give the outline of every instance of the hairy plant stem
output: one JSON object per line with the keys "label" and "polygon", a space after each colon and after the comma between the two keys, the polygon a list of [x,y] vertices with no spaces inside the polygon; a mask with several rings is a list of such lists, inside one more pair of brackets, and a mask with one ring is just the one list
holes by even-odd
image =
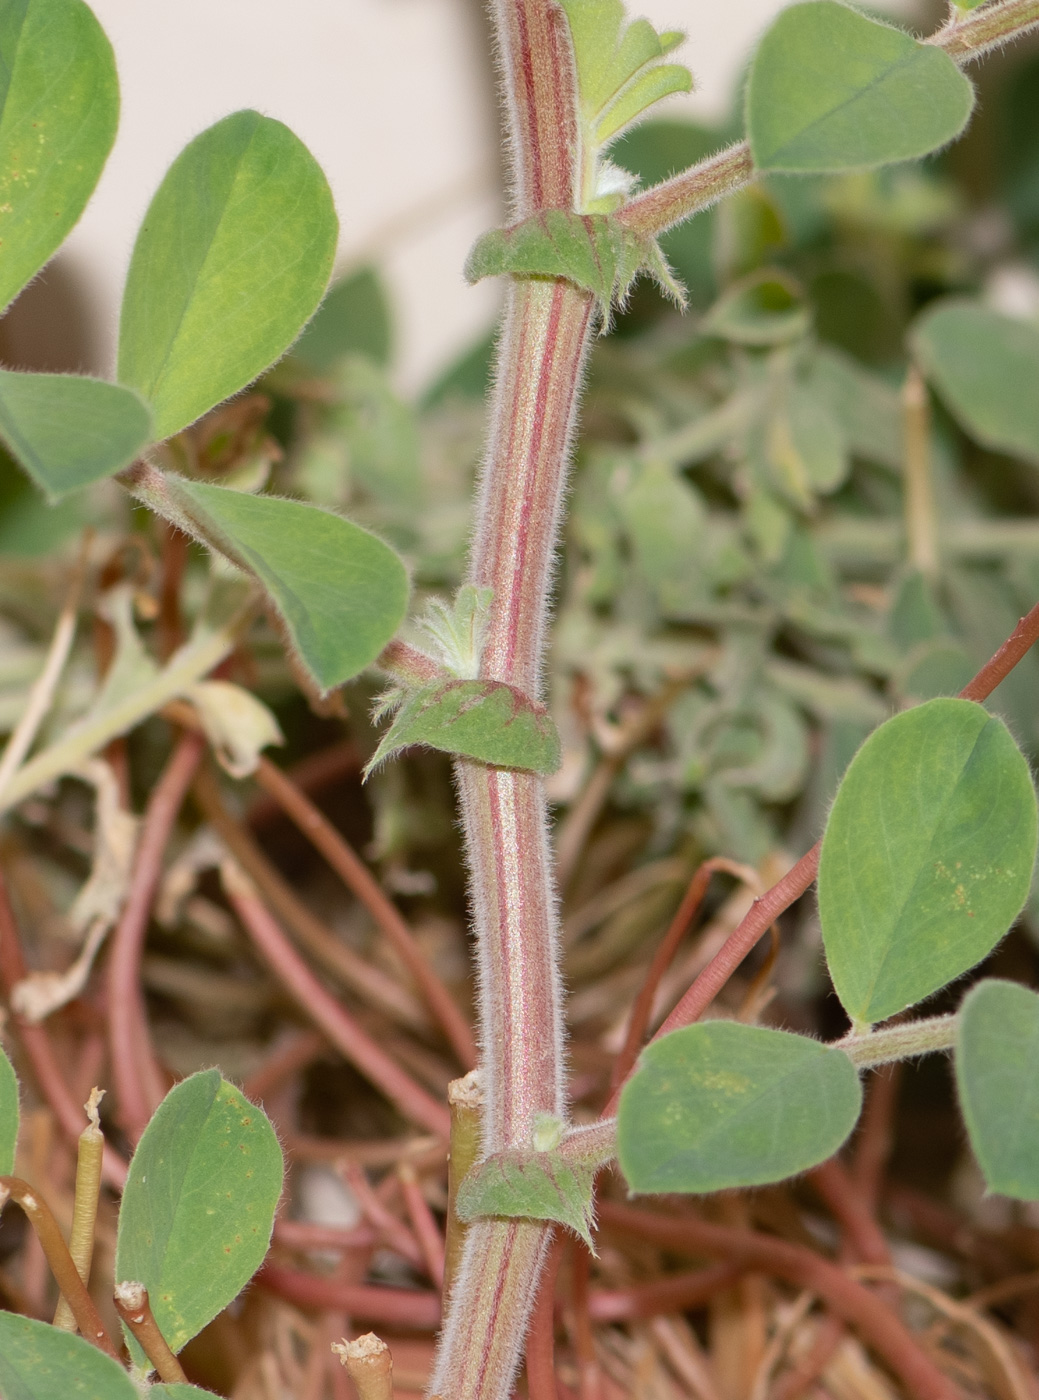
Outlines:
{"label": "hairy plant stem", "polygon": [[[739,142],[669,179],[638,194],[616,215],[621,223],[641,235],[655,235],[705,209],[727,195],[753,182],[757,174],[748,142]],[[1001,3],[987,5],[963,18],[958,17],[923,42],[941,48],[961,67],[1039,26],[1039,0],[1005,0]]]}
{"label": "hairy plant stem", "polygon": [[[527,279],[510,283],[499,349],[489,444],[479,497],[469,583],[494,592],[480,676],[505,682],[537,699],[543,659],[548,595],[576,405],[593,319],[592,297],[562,280]],[[484,1155],[529,1146],[538,1115],[566,1116],[556,918],[544,784],[537,776],[461,760],[456,769],[469,872],[478,961]],[[504,1400],[509,1395],[553,1228],[534,1221],[479,1220],[468,1231],[431,1382],[431,1393],[453,1400]],[[513,220],[546,209],[575,207],[577,94],[572,54],[563,11],[550,0],[496,0],[493,10],[510,132]],[[634,199],[617,217],[642,235],[658,232],[749,182],[755,175],[748,146],[738,145]],[[936,38],[960,63],[998,39],[965,37],[960,25]],[[695,1020],[698,999],[709,1000],[732,968],[716,959],[682,1011]],[[1004,37],[1030,26],[1038,0],[1008,0]],[[814,879],[817,849],[796,866],[787,903]],[[773,913],[767,895],[755,908],[767,928],[783,903],[784,888]],[[731,962],[739,961],[759,935],[747,929],[742,950],[728,949]]]}

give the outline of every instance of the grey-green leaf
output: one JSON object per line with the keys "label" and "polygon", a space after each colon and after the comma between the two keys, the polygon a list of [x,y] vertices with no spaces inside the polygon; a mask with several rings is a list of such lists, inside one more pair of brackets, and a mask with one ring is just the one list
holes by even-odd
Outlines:
{"label": "grey-green leaf", "polygon": [[115,137],[119,111],[118,81],[111,46],[91,10],[80,0],[9,0],[0,7],[0,308],[1,312],[58,248],[77,221],[98,180]]}
{"label": "grey-green leaf", "polygon": [[51,500],[124,469],[151,439],[151,414],[134,391],[93,378],[61,375],[20,373],[0,370],[0,436],[15,458]]}
{"label": "grey-green leaf", "polygon": [[0,1048],[0,1175],[9,1175],[13,1172],[19,1127],[19,1086],[13,1066],[4,1052]]}
{"label": "grey-green leaf", "polygon": [[741,344],[759,346],[782,343],[805,335],[810,328],[811,318],[799,285],[784,274],[766,269],[754,274],[729,288],[708,312],[701,323],[700,331]]}
{"label": "grey-green leaf", "polygon": [[341,685],[373,662],[404,620],[409,591],[406,570],[397,555],[380,540],[353,523],[317,507],[264,495],[253,495],[171,476],[162,477],[162,494],[141,490],[141,498],[259,580],[273,600],[307,669],[323,691]]}
{"label": "grey-green leaf", "polygon": [[625,1178],[634,1192],[708,1192],[775,1182],[824,1161],[839,1148],[853,1128],[862,1106],[858,1073],[843,1052],[791,1033],[723,1021],[708,1021],[682,1028],[648,1045],[622,1093],[618,1116],[618,1155]]}
{"label": "grey-green leaf", "polygon": [[999,980],[985,980],[976,985],[965,999],[958,1018],[955,1063],[959,1098],[973,1149],[990,1191],[1030,1201],[1039,1200],[1039,996],[1022,985]]}
{"label": "grey-green leaf", "polygon": [[150,205],[137,238],[128,275],[120,322],[119,377],[152,404],[157,438],[170,436],[252,381],[286,351],[320,303],[331,269],[339,229],[331,194],[322,171],[304,145],[283,124],[247,109],[221,120],[190,143],[172,165]]}
{"label": "grey-green leaf", "polygon": [[190,1076],[172,1089],[149,1123],[132,1159],[119,1217],[115,1267],[116,1281],[141,1281],[148,1290],[153,1313],[168,1344],[176,1353],[235,1297],[260,1266],[268,1249],[283,1178],[282,1153],[269,1119],[214,1069]]}
{"label": "grey-green leaf", "polygon": [[140,1400],[128,1374],[119,1364],[83,1338],[39,1321],[0,1310],[0,1395],[5,1400]]}
{"label": "grey-green leaf", "polygon": [[329,290],[316,313],[292,348],[293,356],[310,369],[322,373],[332,368],[336,362],[349,355],[362,355],[383,367],[389,363],[392,344],[392,325],[387,295],[378,274],[371,268],[366,267],[336,282]]}
{"label": "grey-green leaf", "polygon": [[984,446],[1015,455],[1039,466],[1039,327],[1002,315],[975,302],[950,298],[937,303],[916,321],[911,338],[914,355],[952,413],[972,437]]}
{"label": "grey-green leaf", "polygon": [[973,88],[951,59],[937,46],[921,43],[899,30],[865,16],[833,0],[811,0],[785,9],[762,38],[751,66],[746,95],[746,128],[755,164],[759,170],[820,173],[864,169],[923,156],[955,138],[963,130],[973,106]]}
{"label": "grey-green leaf", "polygon": [[861,1025],[880,1021],[927,997],[986,956],[1012,924],[1028,896],[1036,850],[1037,826],[1036,804],[1028,766],[1003,722],[969,701],[938,698],[892,718],[871,735],[850,765],[839,790],[823,840],[818,879],[819,909],[826,954],[835,989],[850,1017]]}
{"label": "grey-green leaf", "polygon": [[592,1248],[591,1228],[594,1216],[593,1189],[599,1163],[568,1159],[559,1151],[543,1152],[515,1150],[496,1154],[476,1166],[460,1185],[456,1200],[456,1209],[460,1219],[467,1221],[483,1216],[517,1217],[553,1221],[571,1228]]}
{"label": "grey-green leaf", "polygon": [[406,747],[419,744],[472,758],[497,766],[549,774],[559,769],[560,745],[555,725],[545,709],[505,682],[455,679],[433,683],[407,695],[368,766],[368,772]]}

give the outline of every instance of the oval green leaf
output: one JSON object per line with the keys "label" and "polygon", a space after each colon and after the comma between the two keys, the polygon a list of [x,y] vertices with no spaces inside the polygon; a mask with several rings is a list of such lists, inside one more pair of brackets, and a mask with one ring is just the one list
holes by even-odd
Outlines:
{"label": "oval green leaf", "polygon": [[[148,1125],[132,1159],[119,1217],[115,1269],[116,1281],[140,1281],[148,1289],[152,1310],[166,1341],[176,1353],[238,1294],[262,1263],[268,1248],[283,1177],[282,1152],[268,1118],[214,1069],[195,1074],[171,1090]],[[132,1353],[141,1358],[135,1342],[127,1338]]]}
{"label": "oval green leaf", "polygon": [[111,45],[90,9],[80,0],[9,0],[0,7],[0,308],[1,312],[58,248],[77,221],[98,180],[116,135],[119,110],[118,82]]}
{"label": "oval green leaf", "polygon": [[1039,996],[1021,985],[998,980],[986,980],[978,984],[965,999],[958,1019],[955,1064],[960,1103],[975,1155],[990,1191],[1030,1201],[1039,1200]]}
{"label": "oval green leaf", "polygon": [[404,748],[419,744],[450,753],[471,757],[496,766],[546,773],[556,772],[560,763],[560,744],[555,725],[545,709],[505,682],[460,679],[434,683],[408,695],[369,763],[366,774]]}
{"label": "oval green leaf", "polygon": [[14,1068],[5,1053],[0,1048],[0,1176],[13,1174],[19,1127],[19,1088]]}
{"label": "oval green leaf", "polygon": [[361,355],[384,367],[390,363],[392,344],[391,312],[386,292],[376,270],[366,267],[335,283],[329,290],[316,313],[292,348],[293,357],[308,369],[318,373],[329,371],[337,362],[350,355]]}
{"label": "oval green leaf", "polygon": [[972,86],[942,49],[919,42],[895,28],[866,17],[833,0],[810,0],[783,10],[760,42],[751,66],[746,95],[746,128],[755,165],[759,170],[820,173],[864,169],[923,156],[952,140],[963,130],[972,109],[974,97]]}
{"label": "oval green leaf", "polygon": [[915,357],[953,415],[973,438],[986,447],[1005,452],[1039,465],[1039,328],[1024,321],[1012,319],[971,301],[950,299],[938,303],[917,320],[910,339]]}
{"label": "oval green leaf", "polygon": [[396,631],[405,616],[409,592],[407,574],[398,556],[383,542],[356,525],[319,507],[263,495],[258,496],[171,476],[163,476],[164,497],[141,491],[143,499],[261,582],[285,622],[302,661],[323,691],[339,686],[371,664]]}
{"label": "oval green leaf", "polygon": [[117,472],[129,465],[151,438],[151,416],[145,404],[129,389],[87,377],[0,371],[0,437],[27,473],[51,500]]}
{"label": "oval green leaf", "polygon": [[287,350],[321,301],[332,267],[338,229],[331,193],[322,171],[304,145],[283,124],[246,109],[223,119],[191,142],[172,165],[150,205],[136,241],[125,290],[120,323],[119,378],[152,404],[158,439],[170,436],[252,381]]}
{"label": "oval green leaf", "polygon": [[36,1320],[0,1310],[0,1395],[5,1400],[140,1400],[128,1374],[118,1363],[81,1337]]}
{"label": "oval green leaf", "polygon": [[618,1157],[630,1189],[645,1193],[678,1192],[701,1193],[775,1182],[812,1167],[831,1156],[850,1134],[861,1109],[859,1076],[846,1054],[792,1033],[722,1021],[707,1021],[680,1029],[647,1046],[623,1091],[618,1114]]}
{"label": "oval green leaf", "polygon": [[980,961],[1007,932],[1027,898],[1036,851],[1037,829],[1036,801],[1027,764],[1003,722],[969,701],[937,698],[889,720],[870,736],[850,765],[840,787],[823,840],[818,879],[819,910],[829,971],[839,997],[853,1022],[870,1025],[917,1003]]}

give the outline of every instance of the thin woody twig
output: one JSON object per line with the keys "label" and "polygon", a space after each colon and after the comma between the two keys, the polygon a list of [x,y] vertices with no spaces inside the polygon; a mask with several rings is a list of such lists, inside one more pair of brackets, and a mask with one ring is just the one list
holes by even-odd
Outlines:
{"label": "thin woody twig", "polygon": [[0,1210],[10,1199],[19,1205],[32,1225],[61,1293],[68,1302],[80,1332],[85,1338],[114,1359],[118,1360],[118,1353],[78,1272],[54,1216],[42,1198],[21,1178],[0,1175]]}
{"label": "thin woody twig", "polygon": [[120,1317],[135,1338],[163,1382],[168,1383],[187,1383],[187,1377],[179,1361],[168,1345],[152,1313],[147,1289],[139,1281],[125,1281],[117,1284],[114,1291],[114,1305]]}
{"label": "thin woody twig", "polygon": [[397,1170],[405,1206],[416,1238],[419,1244],[426,1269],[431,1279],[438,1287],[443,1288],[445,1269],[445,1246],[437,1223],[423,1194],[414,1168],[408,1163],[401,1163]]}
{"label": "thin woody twig", "polygon": [[368,1333],[351,1342],[333,1343],[332,1349],[356,1387],[359,1400],[393,1400],[392,1359],[388,1345],[372,1333]]}

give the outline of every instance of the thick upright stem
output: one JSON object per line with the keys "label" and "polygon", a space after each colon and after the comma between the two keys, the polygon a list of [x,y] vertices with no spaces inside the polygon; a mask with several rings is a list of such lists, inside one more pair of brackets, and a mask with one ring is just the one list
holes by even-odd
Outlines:
{"label": "thick upright stem", "polygon": [[[510,284],[501,339],[489,442],[480,492],[469,582],[494,591],[481,673],[537,696],[543,663],[548,598],[579,387],[593,320],[593,298],[566,282],[530,279]],[[458,763],[458,785],[467,849],[479,973],[484,1153],[528,1144],[539,1113],[563,1115],[566,1101],[556,912],[544,785],[539,777],[463,761]],[[430,1388],[450,1400],[503,1400],[510,1390],[552,1229],[541,1223],[482,1221],[470,1227]],[[499,0],[495,12],[511,138],[514,215],[521,218],[541,208],[573,207],[577,86],[563,11],[549,0]]]}

